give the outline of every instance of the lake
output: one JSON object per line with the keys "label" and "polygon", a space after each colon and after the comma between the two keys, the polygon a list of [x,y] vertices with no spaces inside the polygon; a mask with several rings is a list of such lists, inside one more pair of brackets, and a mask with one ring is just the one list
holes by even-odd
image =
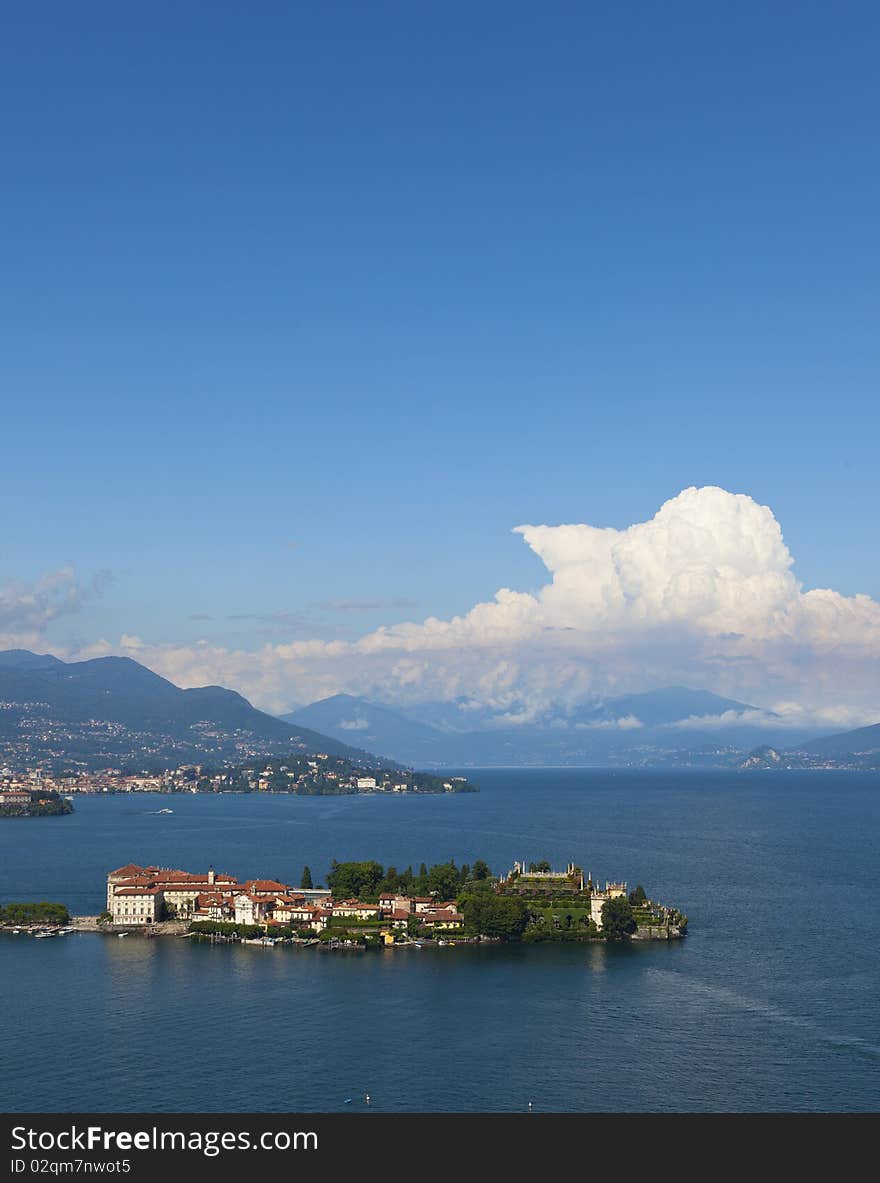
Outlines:
{"label": "lake", "polygon": [[201,945],[168,937],[151,941],[79,934],[49,941],[0,936],[0,982],[5,1011],[0,1059],[7,1111],[334,1111],[362,1107],[365,1091],[381,1111],[525,1111],[530,1101],[536,1111],[847,1111],[880,1109],[880,922],[873,895],[879,866],[880,777],[867,774],[497,770],[468,773],[483,789],[476,795],[80,797],[72,817],[0,820],[0,901],[47,899],[65,902],[74,914],[101,911],[107,871],[130,861],[277,878],[297,884],[305,863],[321,883],[331,859],[376,858],[387,866],[485,858],[497,873],[517,859],[577,862],[597,878],[642,883],[654,899],[681,906],[691,920],[685,941],[636,946],[500,946],[344,952]]}

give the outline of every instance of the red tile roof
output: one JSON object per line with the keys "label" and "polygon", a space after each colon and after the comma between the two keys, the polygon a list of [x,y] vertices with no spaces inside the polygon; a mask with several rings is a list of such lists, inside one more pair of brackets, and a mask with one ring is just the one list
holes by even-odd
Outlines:
{"label": "red tile roof", "polygon": [[155,881],[153,877],[142,875],[136,875],[126,878],[118,882],[114,887],[114,891],[117,892],[122,888],[136,886],[151,886],[155,885]]}

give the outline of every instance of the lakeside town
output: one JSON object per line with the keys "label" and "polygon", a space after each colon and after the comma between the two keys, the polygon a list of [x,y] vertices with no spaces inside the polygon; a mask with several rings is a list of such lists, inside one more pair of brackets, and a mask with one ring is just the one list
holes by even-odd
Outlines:
{"label": "lakeside town", "polygon": [[61,904],[10,904],[0,910],[0,925],[42,937],[79,930],[154,936],[164,934],[200,940],[367,948],[410,944],[503,941],[671,940],[686,936],[688,919],[678,908],[650,900],[641,884],[629,893],[625,882],[600,882],[571,862],[564,870],[553,870],[548,862],[516,862],[508,872],[494,877],[484,859],[458,867],[454,861],[402,871],[372,861],[332,863],[325,886],[313,884],[310,868],[304,868],[299,887],[274,879],[239,879],[213,868],[197,872],[129,863],[108,873],[105,910],[97,917],[71,918]]}
{"label": "lakeside town", "polygon": [[60,711],[49,702],[24,700],[16,695],[10,698],[0,698],[0,759],[16,766],[37,765],[49,771],[61,771],[73,767],[93,769],[106,764],[136,761],[154,768],[169,763],[204,760],[260,758],[278,754],[285,741],[256,735],[251,727],[225,726],[211,719],[175,723],[173,717],[161,724],[138,723],[136,716],[127,721],[97,717],[71,718],[69,710]]}
{"label": "lakeside town", "polygon": [[186,764],[155,773],[134,771],[112,767],[97,771],[80,770],[66,774],[50,773],[41,768],[32,768],[17,772],[7,767],[0,767],[0,811],[5,801],[22,805],[25,793],[32,797],[54,794],[66,799],[78,794],[153,793],[157,794],[194,793],[285,793],[299,795],[344,795],[362,793],[472,793],[480,790],[465,777],[458,775],[441,776],[397,767],[365,768],[339,756],[318,753],[313,755],[293,755],[277,760],[262,759],[243,764],[219,768],[196,764]]}

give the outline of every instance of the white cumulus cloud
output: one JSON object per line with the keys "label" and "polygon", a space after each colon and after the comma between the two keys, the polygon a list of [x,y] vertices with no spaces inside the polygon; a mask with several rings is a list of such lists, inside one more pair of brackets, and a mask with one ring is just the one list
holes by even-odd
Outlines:
{"label": "white cumulus cloud", "polygon": [[633,713],[619,718],[576,723],[575,730],[620,730],[624,731],[640,729],[645,725]]}
{"label": "white cumulus cloud", "polygon": [[342,691],[400,702],[461,697],[524,722],[556,703],[568,706],[602,696],[676,683],[703,687],[771,709],[780,703],[796,704],[798,719],[820,714],[861,721],[880,716],[880,604],[866,595],[846,596],[829,589],[804,590],[794,574],[792,558],[772,511],[746,495],[705,487],[688,488],[664,504],[651,519],[621,530],[584,524],[522,525],[515,529],[548,569],[547,581],[535,595],[502,587],[492,600],[450,619],[431,618],[379,628],[354,641],[297,640],[249,652],[206,645],[148,645],[129,637],[127,646],[102,644],[98,651],[128,651],[181,685],[218,682],[238,688],[264,708],[278,710]]}

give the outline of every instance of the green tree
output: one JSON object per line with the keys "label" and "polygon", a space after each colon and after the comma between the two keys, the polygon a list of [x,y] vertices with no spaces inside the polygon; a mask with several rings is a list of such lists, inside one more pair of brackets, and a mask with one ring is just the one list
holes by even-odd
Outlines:
{"label": "green tree", "polygon": [[448,863],[434,865],[428,873],[426,880],[427,889],[428,893],[446,899],[454,898],[458,890],[459,882],[457,868],[452,860]]}
{"label": "green tree", "polygon": [[478,881],[487,879],[491,876],[490,868],[484,860],[479,859],[474,862],[472,873],[472,878]]}
{"label": "green tree", "polygon": [[474,934],[506,940],[516,940],[521,937],[528,921],[528,909],[524,901],[518,897],[504,896],[481,892],[465,897],[459,902],[468,931]]}
{"label": "green tree", "polygon": [[628,937],[637,927],[629,900],[624,896],[619,896],[606,901],[602,908],[602,931],[607,940],[619,940]]}
{"label": "green tree", "polygon": [[389,866],[385,872],[384,878],[377,888],[379,896],[385,892],[394,893],[400,892],[401,887],[401,877],[397,870],[394,866]]}
{"label": "green tree", "polygon": [[629,901],[632,906],[641,906],[647,902],[647,896],[644,888],[640,883],[629,895]]}
{"label": "green tree", "polygon": [[67,907],[62,904],[43,901],[32,903],[23,903],[11,902],[4,907],[0,908],[0,924],[14,925],[33,924],[58,925],[69,925],[70,917]]}
{"label": "green tree", "polygon": [[326,881],[335,899],[358,898],[364,899],[376,898],[379,886],[384,876],[384,869],[376,860],[338,863],[334,859]]}
{"label": "green tree", "polygon": [[313,882],[311,872],[309,866],[305,864],[302,874],[300,886],[304,889],[311,889],[313,886]]}

